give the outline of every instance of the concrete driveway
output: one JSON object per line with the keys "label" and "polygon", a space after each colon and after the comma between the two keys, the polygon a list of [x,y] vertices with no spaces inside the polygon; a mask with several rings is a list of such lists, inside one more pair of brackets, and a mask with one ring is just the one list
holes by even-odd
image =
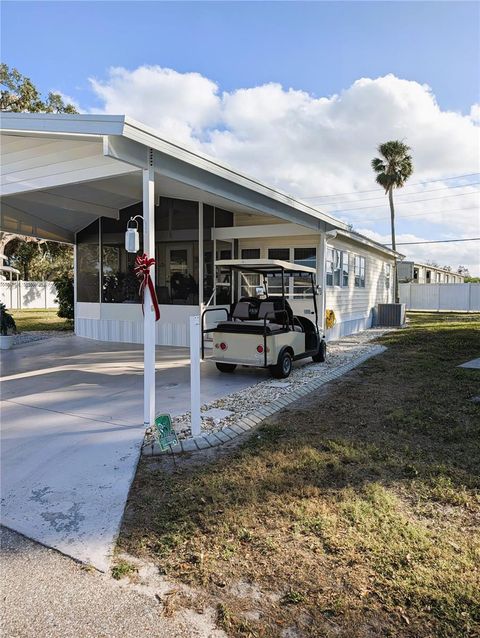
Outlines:
{"label": "concrete driveway", "polygon": [[[2,390],[1,397],[1,505],[3,524],[29,537],[101,570],[107,570],[137,463],[143,434],[143,346],[93,341],[73,336],[29,343],[1,353]],[[158,412],[181,414],[189,409],[189,368],[188,351],[183,348],[158,347],[157,351],[156,398]],[[259,373],[253,370],[241,375],[222,375],[209,363],[202,365],[202,401],[209,402],[255,383]]]}

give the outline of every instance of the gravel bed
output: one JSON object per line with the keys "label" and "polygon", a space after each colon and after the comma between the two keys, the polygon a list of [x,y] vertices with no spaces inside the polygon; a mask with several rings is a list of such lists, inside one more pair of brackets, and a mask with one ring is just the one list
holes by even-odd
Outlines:
{"label": "gravel bed", "polygon": [[48,330],[43,331],[30,331],[22,332],[16,335],[13,344],[13,346],[21,345],[32,342],[43,340],[54,337],[66,337],[70,336],[74,333],[68,330],[62,331]]}
{"label": "gravel bed", "polygon": [[[259,382],[252,386],[207,404],[202,405],[202,433],[207,434],[219,431],[234,424],[243,417],[247,417],[253,411],[277,401],[311,381],[325,376],[340,366],[358,358],[372,350],[375,346],[370,342],[392,329],[378,328],[373,328],[328,343],[327,352],[327,361],[323,363],[314,363],[309,360],[294,367],[293,371],[287,379],[262,378]],[[180,440],[191,436],[190,421],[190,411],[182,415],[173,418],[173,426]]]}

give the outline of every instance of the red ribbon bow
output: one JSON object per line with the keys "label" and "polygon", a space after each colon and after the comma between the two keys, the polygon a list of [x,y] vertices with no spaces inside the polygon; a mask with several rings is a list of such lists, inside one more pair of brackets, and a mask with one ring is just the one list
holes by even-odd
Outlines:
{"label": "red ribbon bow", "polygon": [[155,315],[155,321],[160,320],[160,311],[155,289],[150,274],[150,267],[155,264],[155,258],[150,258],[145,254],[136,256],[134,270],[135,274],[140,281],[139,295],[141,296],[142,302],[142,312],[144,312],[144,302],[145,290],[147,286],[150,293],[150,297],[154,307]]}

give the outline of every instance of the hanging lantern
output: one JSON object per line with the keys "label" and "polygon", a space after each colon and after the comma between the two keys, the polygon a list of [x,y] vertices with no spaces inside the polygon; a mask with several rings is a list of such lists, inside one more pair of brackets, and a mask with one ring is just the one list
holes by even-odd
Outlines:
{"label": "hanging lantern", "polygon": [[[136,218],[130,218],[127,224],[127,228],[125,234],[125,248],[127,252],[132,253],[137,253],[139,249],[140,244],[138,228],[138,222]],[[132,222],[136,223],[135,227],[131,227],[128,225]]]}

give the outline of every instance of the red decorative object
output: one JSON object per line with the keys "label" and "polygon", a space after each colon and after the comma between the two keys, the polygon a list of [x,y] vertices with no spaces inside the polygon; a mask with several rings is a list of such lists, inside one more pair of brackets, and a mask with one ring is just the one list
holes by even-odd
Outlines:
{"label": "red decorative object", "polygon": [[145,290],[148,286],[152,303],[154,307],[155,315],[155,321],[160,320],[160,311],[155,289],[150,274],[150,267],[155,264],[155,258],[150,258],[145,254],[137,255],[135,262],[135,266],[134,271],[137,277],[140,281],[139,295],[141,296],[142,302],[142,312],[144,312],[144,302]]}

